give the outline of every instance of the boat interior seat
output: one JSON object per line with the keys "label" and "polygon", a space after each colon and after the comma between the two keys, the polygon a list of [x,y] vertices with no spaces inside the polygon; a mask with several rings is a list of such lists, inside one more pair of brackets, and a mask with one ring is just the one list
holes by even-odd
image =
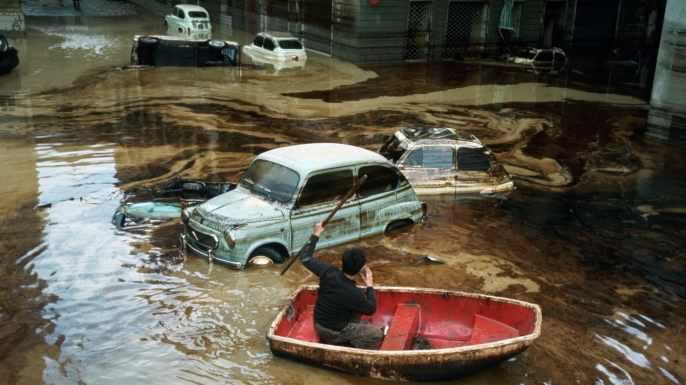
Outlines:
{"label": "boat interior seat", "polygon": [[420,333],[423,338],[435,349],[450,348],[462,346],[467,344],[472,334],[472,330],[471,325],[467,325],[463,323],[452,320],[447,320],[443,321],[425,322]]}
{"label": "boat interior seat", "polygon": [[397,304],[394,315],[390,323],[387,334],[384,338],[380,350],[404,350],[411,349],[419,328],[420,318],[420,313],[421,307],[417,304]]}
{"label": "boat interior seat", "polygon": [[469,344],[481,344],[515,337],[519,336],[519,331],[516,329],[504,323],[475,313],[474,318],[474,322],[471,336],[469,340]]}
{"label": "boat interior seat", "polygon": [[310,342],[319,342],[319,338],[314,326],[314,305],[308,305],[305,309],[298,314],[298,318],[288,334],[288,337]]}
{"label": "boat interior seat", "polygon": [[431,322],[425,324],[420,334],[434,349],[454,348],[462,346],[486,343],[519,336],[518,330],[504,323],[482,315],[474,314],[472,325],[467,325],[453,321]]}

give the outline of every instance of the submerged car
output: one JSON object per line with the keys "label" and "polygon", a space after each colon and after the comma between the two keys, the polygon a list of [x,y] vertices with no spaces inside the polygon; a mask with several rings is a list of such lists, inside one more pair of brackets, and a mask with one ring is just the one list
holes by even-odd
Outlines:
{"label": "submerged car", "polygon": [[449,128],[402,128],[387,140],[380,149],[380,153],[388,159],[393,161],[414,187],[417,194],[445,194],[449,195],[472,194],[495,194],[506,195],[514,189],[514,184],[510,176],[503,166],[497,163],[490,150],[483,145],[474,135],[464,136]]}
{"label": "submerged car", "polygon": [[185,228],[179,239],[183,250],[204,256],[236,268],[243,268],[254,257],[267,257],[278,264],[302,247],[311,236],[313,225],[323,220],[363,174],[368,178],[359,188],[358,192],[344,204],[329,223],[318,244],[318,248],[325,248],[394,229],[412,223],[419,223],[423,217],[426,207],[418,200],[410,184],[391,162],[372,151],[344,144],[317,143],[291,146],[271,150],[258,155],[242,176],[236,188],[199,205],[185,209],[181,215]]}
{"label": "submerged car", "polygon": [[243,51],[251,60],[257,64],[268,64],[273,66],[277,69],[293,67],[303,67],[307,59],[305,48],[301,41],[288,33],[280,32],[263,32],[256,35],[252,43],[243,47]]}
{"label": "submerged car", "polygon": [[205,8],[197,5],[183,4],[179,4],[173,7],[172,13],[165,16],[164,20],[164,24],[166,28],[166,34],[192,40],[207,40],[212,38],[212,29],[209,15]]}
{"label": "submerged car", "polygon": [[208,199],[234,189],[237,185],[227,182],[208,182],[196,180],[175,179],[151,191],[156,199],[152,201],[129,203],[125,203],[116,210],[112,218],[112,222],[119,230],[129,230],[139,228],[143,226],[152,225],[180,218],[183,208],[204,202]]}
{"label": "submerged car", "polygon": [[195,66],[199,67],[214,66],[240,66],[240,46],[237,42],[216,40],[192,41],[179,39],[175,37],[155,35],[147,36],[135,36],[131,52],[131,64],[136,65],[159,66]]}
{"label": "submerged car", "polygon": [[18,53],[16,49],[10,45],[9,41],[4,37],[6,36],[0,34],[0,75],[5,74],[11,72],[14,68],[18,66],[19,62]]}
{"label": "submerged car", "polygon": [[510,63],[528,66],[532,68],[537,73],[545,72],[548,73],[558,73],[564,70],[567,64],[567,57],[565,51],[560,48],[555,47],[548,49],[541,49],[529,47],[521,49],[514,55],[509,58]]}

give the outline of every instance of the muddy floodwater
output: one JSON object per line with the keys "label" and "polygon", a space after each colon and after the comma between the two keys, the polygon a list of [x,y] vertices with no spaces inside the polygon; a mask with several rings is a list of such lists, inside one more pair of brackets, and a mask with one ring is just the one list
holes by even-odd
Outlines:
{"label": "muddy floodwater", "polygon": [[[28,35],[15,39],[23,64],[0,83],[0,384],[382,384],[386,382],[338,373],[271,356],[265,336],[268,325],[294,289],[317,280],[297,263],[284,277],[278,265],[237,271],[193,257],[183,259],[177,249],[178,222],[122,233],[109,222],[121,202],[151,199],[150,189],[176,177],[234,182],[258,152],[290,144],[327,141],[347,143],[378,150],[385,136],[404,126],[448,126],[481,137],[513,176],[518,188],[507,200],[468,197],[463,199],[427,197],[429,216],[425,223],[357,243],[367,249],[376,284],[443,288],[500,295],[538,303],[544,312],[542,334],[528,351],[498,366],[451,384],[683,384],[686,380],[686,254],[686,172],[681,145],[654,142],[644,137],[647,109],[645,101],[628,94],[563,77],[544,77],[516,68],[452,63],[363,68],[312,53],[305,69],[276,72],[268,68],[127,68],[131,31],[154,32],[160,19],[146,18],[71,19],[29,19]],[[319,252],[320,257],[336,263],[343,246]],[[447,263],[440,265],[418,263],[423,255],[437,256]],[[245,34],[222,32],[225,37],[245,41]]]}

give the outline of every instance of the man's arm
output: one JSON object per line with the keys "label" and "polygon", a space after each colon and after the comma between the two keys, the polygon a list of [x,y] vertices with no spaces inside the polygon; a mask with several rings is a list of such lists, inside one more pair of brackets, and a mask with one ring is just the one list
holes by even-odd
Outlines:
{"label": "man's arm", "polygon": [[324,271],[331,267],[328,263],[315,259],[313,255],[317,243],[319,239],[319,236],[324,229],[319,222],[315,227],[313,233],[307,243],[301,250],[298,256],[301,262],[306,268],[319,277]]}
{"label": "man's arm", "polygon": [[368,266],[364,266],[363,270],[361,272],[362,276],[366,289],[362,291],[358,289],[359,296],[358,296],[355,304],[356,308],[354,310],[363,314],[368,315],[373,314],[376,310],[376,298],[375,291],[373,287],[373,275],[371,270]]}
{"label": "man's arm", "polygon": [[375,291],[373,287],[369,286],[362,294],[362,299],[359,304],[359,310],[363,314],[367,315],[371,315],[375,313],[376,309],[376,296]]}

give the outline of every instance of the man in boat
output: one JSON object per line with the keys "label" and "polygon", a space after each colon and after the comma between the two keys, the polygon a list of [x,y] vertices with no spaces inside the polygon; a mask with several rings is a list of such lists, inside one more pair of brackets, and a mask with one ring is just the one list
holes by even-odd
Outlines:
{"label": "man in boat", "polygon": [[[314,258],[313,254],[320,235],[325,230],[320,222],[314,228],[313,233],[299,255],[300,260],[306,268],[319,277],[320,281],[314,312],[315,328],[322,343],[351,346],[366,349],[377,349],[384,335],[383,328],[375,326],[360,320],[361,314],[370,315],[376,311],[376,296],[373,286],[373,273],[366,264],[366,256],[363,250],[359,248],[352,248],[345,251],[342,256],[342,268],[339,269],[327,263]],[[354,278],[359,274],[367,288],[363,289],[357,287]]]}

